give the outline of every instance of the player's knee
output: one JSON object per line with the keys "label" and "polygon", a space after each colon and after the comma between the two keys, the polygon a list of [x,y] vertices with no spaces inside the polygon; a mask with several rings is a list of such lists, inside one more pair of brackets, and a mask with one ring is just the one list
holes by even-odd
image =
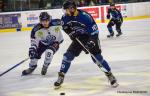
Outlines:
{"label": "player's knee", "polygon": [[67,62],[71,62],[74,58],[75,57],[72,53],[68,52],[66,52],[63,57],[63,61]]}
{"label": "player's knee", "polygon": [[44,64],[50,65],[48,64],[50,64],[53,57],[54,52],[52,50],[48,49],[47,49],[45,53],[45,59]]}
{"label": "player's knee", "polygon": [[45,58],[45,59],[49,60],[50,59],[53,57],[54,52],[52,50],[48,49],[47,51],[46,49]]}

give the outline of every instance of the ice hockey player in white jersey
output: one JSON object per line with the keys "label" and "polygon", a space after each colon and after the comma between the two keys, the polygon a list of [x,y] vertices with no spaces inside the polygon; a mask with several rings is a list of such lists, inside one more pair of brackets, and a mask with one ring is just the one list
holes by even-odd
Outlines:
{"label": "ice hockey player in white jersey", "polygon": [[22,75],[26,75],[30,74],[36,69],[37,65],[38,59],[40,59],[42,54],[45,52],[45,58],[43,66],[41,71],[41,75],[45,75],[47,72],[48,67],[50,64],[54,54],[59,48],[60,43],[64,42],[63,41],[63,37],[61,31],[61,20],[59,19],[52,19],[52,17],[46,12],[41,12],[40,16],[39,17],[40,21],[41,22],[34,26],[34,27],[31,32],[31,47],[29,49],[29,55],[30,59],[29,68],[23,71],[22,74]]}

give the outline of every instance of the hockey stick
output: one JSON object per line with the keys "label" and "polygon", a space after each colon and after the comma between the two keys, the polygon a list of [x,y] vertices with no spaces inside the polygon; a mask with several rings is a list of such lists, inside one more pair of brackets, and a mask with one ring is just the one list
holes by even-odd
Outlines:
{"label": "hockey stick", "polygon": [[100,69],[104,72],[107,72],[107,70],[103,68],[103,66],[92,53],[86,48],[78,38],[75,38],[82,47],[90,54],[93,59],[94,57],[94,60],[98,63],[96,63],[99,67],[100,65]]}
{"label": "hockey stick", "polygon": [[30,58],[27,58],[23,60],[17,64],[10,68],[4,72],[0,74],[1,77],[3,75],[15,68],[23,63],[29,59]]}

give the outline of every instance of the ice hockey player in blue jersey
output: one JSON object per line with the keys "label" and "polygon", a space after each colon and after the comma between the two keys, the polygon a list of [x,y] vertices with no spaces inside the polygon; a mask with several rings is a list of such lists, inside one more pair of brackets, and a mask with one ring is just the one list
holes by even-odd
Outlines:
{"label": "ice hockey player in blue jersey", "polygon": [[63,39],[63,37],[61,31],[61,20],[59,19],[52,19],[52,17],[46,12],[41,12],[40,16],[39,17],[40,21],[41,22],[34,26],[34,27],[31,32],[31,47],[29,49],[29,55],[30,59],[29,68],[23,71],[22,74],[22,75],[26,75],[30,74],[36,69],[37,65],[38,59],[40,59],[42,54],[45,52],[45,58],[41,73],[41,75],[45,75],[47,73],[47,69],[50,64],[53,57],[53,56],[59,48],[60,43],[62,43]]}
{"label": "ice hockey player in blue jersey", "polygon": [[[71,45],[69,47],[65,53],[63,58],[61,67],[59,72],[58,73],[58,78],[56,82],[54,84],[55,88],[60,88],[61,84],[63,84],[64,78],[71,64],[75,57],[78,57],[81,52],[81,51],[85,51],[86,54],[88,54],[87,50],[78,42],[76,38],[81,41],[84,46],[89,50],[91,54],[93,54],[98,61],[98,62],[93,58],[92,59],[98,66],[99,68],[103,67],[105,74],[108,78],[112,87],[117,87],[118,85],[116,78],[113,75],[111,71],[111,69],[106,61],[105,59],[104,61],[102,54],[101,56],[100,42],[98,37],[99,33],[98,28],[94,20],[91,15],[86,12],[82,10],[78,10],[76,5],[74,1],[68,0],[69,1],[65,1],[63,5],[63,9],[66,11],[64,15],[62,17],[62,23],[63,23],[62,27],[66,34],[68,34],[72,41]],[[101,65],[98,63],[99,62],[101,63]]]}
{"label": "ice hockey player in blue jersey", "polygon": [[110,8],[108,9],[107,18],[107,19],[111,19],[110,20],[107,26],[108,30],[110,34],[106,36],[109,38],[109,37],[113,37],[114,36],[114,32],[112,26],[116,25],[116,31],[119,33],[115,36],[119,37],[118,36],[122,35],[121,28],[121,26],[123,22],[123,18],[121,12],[117,9],[116,8],[114,3],[110,3]]}

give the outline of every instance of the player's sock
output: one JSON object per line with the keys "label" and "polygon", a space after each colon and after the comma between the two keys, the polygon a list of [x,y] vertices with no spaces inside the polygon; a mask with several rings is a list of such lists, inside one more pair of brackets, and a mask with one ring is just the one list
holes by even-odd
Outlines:
{"label": "player's sock", "polygon": [[104,60],[102,55],[100,54],[99,54],[95,55],[95,56],[98,61],[98,62],[92,58],[95,63],[99,66],[99,68],[103,67],[106,73],[107,72],[111,71],[111,69],[108,64],[106,60]]}
{"label": "player's sock", "polygon": [[68,69],[70,68],[71,62],[74,58],[75,57],[72,53],[68,52],[66,52],[63,57],[62,63],[61,67],[60,72],[67,73]]}
{"label": "player's sock", "polygon": [[114,33],[112,27],[111,28],[109,25],[108,30],[110,34],[106,36],[109,38],[114,36]]}

